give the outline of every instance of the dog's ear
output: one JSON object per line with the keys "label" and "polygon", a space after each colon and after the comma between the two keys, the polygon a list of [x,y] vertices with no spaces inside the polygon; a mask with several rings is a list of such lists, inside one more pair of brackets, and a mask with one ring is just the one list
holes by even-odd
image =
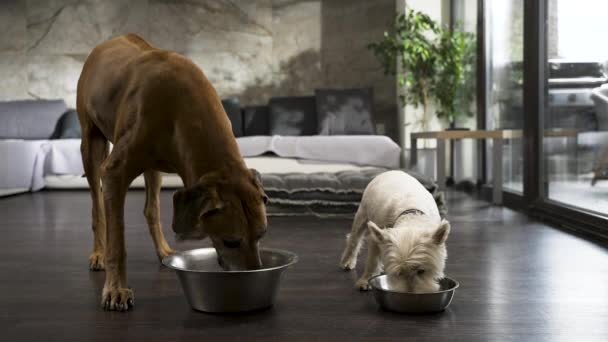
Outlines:
{"label": "dog's ear", "polygon": [[172,226],[175,233],[182,233],[194,230],[198,225],[201,218],[223,208],[224,204],[219,197],[217,192],[217,188],[209,185],[200,184],[191,188],[181,189],[175,192],[173,196],[174,212]]}
{"label": "dog's ear", "polygon": [[255,169],[251,168],[252,169],[249,169],[253,177],[256,181],[262,192],[262,200],[264,204],[267,204],[269,200],[268,196],[265,193],[263,189],[263,186],[261,174]]}
{"label": "dog's ear", "polygon": [[369,220],[367,224],[370,235],[371,238],[378,243],[381,244],[385,243],[387,240],[385,235],[381,228],[378,227],[374,222],[370,221]]}
{"label": "dog's ear", "polygon": [[445,243],[448,237],[450,230],[450,224],[447,220],[443,219],[442,220],[438,228],[433,234],[432,239],[435,244],[439,245]]}
{"label": "dog's ear", "polygon": [[199,211],[199,218],[209,215],[219,210],[223,209],[224,205],[223,201],[220,199],[216,188],[207,188],[203,195],[202,205]]}
{"label": "dog's ear", "polygon": [[248,170],[250,171],[250,172],[254,178],[255,179],[260,183],[261,186],[262,182],[262,178],[260,172],[255,169],[252,168]]}

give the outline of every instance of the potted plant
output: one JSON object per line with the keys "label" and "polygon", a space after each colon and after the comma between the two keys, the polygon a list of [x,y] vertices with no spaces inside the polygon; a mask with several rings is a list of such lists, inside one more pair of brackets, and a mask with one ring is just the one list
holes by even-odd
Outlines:
{"label": "potted plant", "polygon": [[[369,44],[368,48],[373,52],[383,66],[385,74],[396,75],[399,85],[405,89],[407,95],[399,97],[403,104],[410,104],[416,107],[423,106],[423,129],[426,129],[429,116],[429,109],[436,71],[437,59],[436,45],[434,36],[439,32],[436,22],[427,15],[421,12],[411,10],[397,16],[393,33],[385,32],[382,41]],[[399,73],[398,62],[402,67]]]}
{"label": "potted plant", "polygon": [[437,48],[437,68],[434,80],[434,97],[438,106],[437,116],[449,124],[449,129],[463,129],[456,127],[458,119],[462,117],[473,117],[473,112],[471,106],[475,96],[475,66],[476,46],[473,34],[456,29],[452,30],[442,29],[439,34]]}
{"label": "potted plant", "polygon": [[[473,35],[459,30],[451,30],[440,26],[426,14],[411,9],[397,16],[393,33],[385,32],[382,40],[367,45],[383,66],[385,74],[395,75],[400,86],[404,88],[406,95],[400,97],[403,104],[411,104],[417,108],[420,104],[423,108],[422,130],[427,130],[430,106],[433,103],[437,105],[437,116],[447,122],[453,129],[458,118],[464,116],[472,116],[471,104],[475,95],[475,40]],[[398,65],[402,66],[400,71]]]}

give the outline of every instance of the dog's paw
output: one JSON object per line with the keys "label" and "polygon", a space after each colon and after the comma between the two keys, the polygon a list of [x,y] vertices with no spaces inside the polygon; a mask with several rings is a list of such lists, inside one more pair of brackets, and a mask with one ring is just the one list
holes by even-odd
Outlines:
{"label": "dog's paw", "polygon": [[101,303],[102,307],[106,310],[113,311],[126,311],[134,307],[134,293],[132,289],[128,288],[108,288],[104,287],[102,294],[102,299]]}
{"label": "dog's paw", "polygon": [[351,249],[347,247],[344,251],[341,257],[340,263],[340,267],[344,270],[348,271],[354,269],[355,267],[357,262],[357,258],[354,254]]}
{"label": "dog's paw", "polygon": [[343,270],[348,271],[355,269],[357,261],[355,258],[351,259],[341,260],[340,265],[340,266]]}
{"label": "dog's paw", "polygon": [[92,271],[101,271],[105,269],[104,258],[104,257],[103,253],[94,251],[90,254],[89,259],[89,269]]}
{"label": "dog's paw", "polygon": [[368,279],[359,279],[356,283],[355,285],[358,289],[362,291],[366,291],[371,290],[371,286],[368,281]]}
{"label": "dog's paw", "polygon": [[172,254],[176,253],[176,251],[167,246],[166,248],[163,248],[159,250],[157,250],[157,255],[160,261],[162,262],[162,259],[167,256]]}

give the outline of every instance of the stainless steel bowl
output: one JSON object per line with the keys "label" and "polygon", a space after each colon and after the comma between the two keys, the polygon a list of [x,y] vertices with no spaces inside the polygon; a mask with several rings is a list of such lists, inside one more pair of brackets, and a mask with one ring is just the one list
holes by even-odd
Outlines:
{"label": "stainless steel bowl", "polygon": [[272,306],[279,288],[281,276],[286,268],[297,262],[298,258],[296,254],[287,251],[275,249],[260,249],[260,257],[264,268],[256,270],[238,271],[223,271],[218,265],[216,252],[214,248],[202,248],[175,253],[166,257],[161,262],[166,266],[175,270],[178,276],[187,299],[192,308],[200,311],[217,313],[226,312],[240,312],[260,309]]}
{"label": "stainless steel bowl", "polygon": [[453,279],[447,277],[440,280],[440,289],[438,292],[426,293],[412,293],[392,291],[387,281],[386,275],[380,275],[370,279],[370,283],[374,296],[378,304],[384,309],[392,311],[408,313],[427,313],[443,311],[448,307],[452,300],[456,289],[459,287],[459,283]]}

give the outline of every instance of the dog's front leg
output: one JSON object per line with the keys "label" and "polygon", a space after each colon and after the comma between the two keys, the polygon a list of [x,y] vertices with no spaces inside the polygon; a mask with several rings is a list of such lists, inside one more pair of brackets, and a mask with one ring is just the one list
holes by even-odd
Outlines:
{"label": "dog's front leg", "polygon": [[126,179],[124,174],[117,167],[121,162],[113,162],[117,159],[111,157],[104,162],[102,179],[104,188],[103,192],[107,226],[105,257],[106,261],[106,278],[102,294],[102,306],[107,310],[125,311],[134,305],[134,292],[127,286],[126,263],[126,250],[124,238],[124,206],[126,194],[130,180]]}
{"label": "dog's front leg", "polygon": [[363,241],[363,237],[366,231],[366,226],[367,220],[360,205],[353,222],[351,233],[347,235],[346,247],[343,252],[340,262],[340,267],[345,270],[351,270],[355,268],[357,262],[357,258]]}
{"label": "dog's front leg", "polygon": [[145,192],[146,196],[144,212],[149,228],[150,234],[153,240],[158,257],[160,261],[166,256],[175,252],[169,247],[164,236],[160,220],[160,207],[159,194],[162,180],[160,172],[156,171],[144,171],[145,187]]}
{"label": "dog's front leg", "polygon": [[369,239],[368,244],[368,249],[367,260],[364,272],[363,273],[356,283],[356,287],[363,291],[371,290],[371,286],[368,280],[379,272],[380,259],[380,249],[377,242],[372,239]]}

